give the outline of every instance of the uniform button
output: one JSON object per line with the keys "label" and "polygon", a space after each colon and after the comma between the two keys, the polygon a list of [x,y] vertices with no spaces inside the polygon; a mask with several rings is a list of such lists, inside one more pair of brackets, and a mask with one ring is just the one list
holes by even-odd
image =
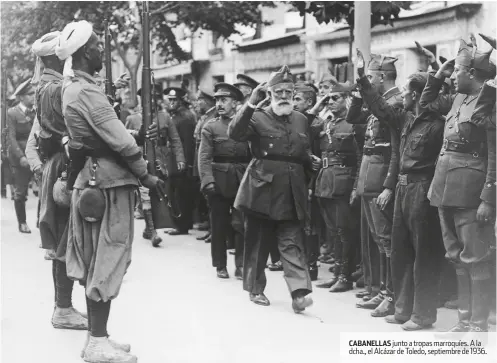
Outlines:
{"label": "uniform button", "polygon": [[491,182],[490,184],[489,182],[487,185],[487,188],[491,188],[492,186]]}
{"label": "uniform button", "polygon": [[269,148],[273,148],[273,144],[271,142],[269,145]]}
{"label": "uniform button", "polygon": [[263,155],[266,156],[268,155],[268,152],[267,151],[263,151]]}

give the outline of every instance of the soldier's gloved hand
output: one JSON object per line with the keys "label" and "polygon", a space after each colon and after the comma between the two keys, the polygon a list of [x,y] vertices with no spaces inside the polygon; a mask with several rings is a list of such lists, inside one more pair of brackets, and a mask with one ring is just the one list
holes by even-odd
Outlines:
{"label": "soldier's gloved hand", "polygon": [[251,95],[249,99],[249,103],[253,105],[257,105],[267,97],[266,88],[267,82],[264,82],[260,84],[253,90]]}
{"label": "soldier's gloved hand", "polygon": [[442,79],[446,78],[450,78],[454,70],[455,63],[455,59],[453,59],[445,62],[438,71],[435,76],[437,78]]}
{"label": "soldier's gloved hand", "polygon": [[156,123],[155,122],[150,125],[145,134],[146,139],[152,141],[156,141],[158,138],[158,128]]}
{"label": "soldier's gloved hand", "polygon": [[479,206],[478,210],[477,211],[477,221],[481,223],[489,223],[493,224],[494,223],[495,215],[495,209],[493,205],[484,201],[482,201]]}
{"label": "soldier's gloved hand", "polygon": [[214,194],[215,194],[216,189],[215,187],[215,183],[208,183],[204,188],[204,193],[206,196],[210,196]]}
{"label": "soldier's gloved hand", "polygon": [[29,162],[28,161],[26,157],[24,155],[22,158],[21,156],[20,162],[20,166],[26,168],[30,168]]}
{"label": "soldier's gloved hand", "polygon": [[178,162],[177,165],[178,171],[182,172],[183,171],[186,169],[186,164],[183,162]]}
{"label": "soldier's gloved hand", "polygon": [[350,196],[350,200],[349,203],[351,206],[354,205],[357,199],[357,193],[356,189],[353,189]]}
{"label": "soldier's gloved hand", "polygon": [[425,56],[428,60],[430,64],[435,63],[436,63],[436,56],[430,51],[426,48],[422,46],[421,46],[419,42],[415,41],[416,46],[417,48],[417,52],[420,54]]}
{"label": "soldier's gloved hand", "polygon": [[158,184],[162,182],[163,183],[158,177],[150,174],[147,174],[146,176],[141,179],[140,180],[141,184],[145,187],[149,189],[151,189],[156,188]]}
{"label": "soldier's gloved hand", "polygon": [[358,74],[358,75],[361,79],[365,74],[365,63],[363,55],[361,51],[357,48],[356,49],[357,55],[356,66]]}
{"label": "soldier's gloved hand", "polygon": [[317,171],[321,168],[322,164],[322,160],[318,157],[314,155],[311,155],[312,163],[312,169],[313,171]]}
{"label": "soldier's gloved hand", "polygon": [[393,191],[387,188],[385,188],[382,193],[378,196],[376,202],[380,210],[384,210],[388,204],[391,200],[393,196]]}

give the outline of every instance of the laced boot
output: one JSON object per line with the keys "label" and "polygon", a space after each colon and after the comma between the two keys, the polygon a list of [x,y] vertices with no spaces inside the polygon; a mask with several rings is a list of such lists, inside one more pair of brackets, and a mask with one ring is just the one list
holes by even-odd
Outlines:
{"label": "laced boot", "polygon": [[113,346],[108,337],[94,337],[90,336],[89,340],[84,352],[83,359],[85,362],[96,363],[137,363],[137,357]]}
{"label": "laced boot", "polygon": [[158,247],[159,245],[162,241],[161,237],[158,236],[157,232],[154,227],[152,212],[151,210],[144,210],[144,215],[146,224],[146,228],[147,230],[147,227],[150,232],[150,238],[152,243],[153,247]]}
{"label": "laced boot", "polygon": [[52,324],[54,328],[61,329],[84,330],[88,330],[88,320],[81,315],[77,310],[72,307],[68,308],[62,308],[56,307],[53,314],[52,319]]}

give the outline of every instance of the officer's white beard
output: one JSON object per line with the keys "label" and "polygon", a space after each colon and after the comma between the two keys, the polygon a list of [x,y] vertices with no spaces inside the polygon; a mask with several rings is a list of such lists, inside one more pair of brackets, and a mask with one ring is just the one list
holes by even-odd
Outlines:
{"label": "officer's white beard", "polygon": [[271,103],[272,110],[273,110],[275,114],[279,116],[290,115],[293,109],[293,101],[276,101],[272,100]]}

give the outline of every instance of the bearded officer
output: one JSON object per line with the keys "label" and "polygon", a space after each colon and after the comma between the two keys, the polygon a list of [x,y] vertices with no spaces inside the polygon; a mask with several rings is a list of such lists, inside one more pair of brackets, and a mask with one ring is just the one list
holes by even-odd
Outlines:
{"label": "bearded officer", "polygon": [[[458,282],[458,300],[459,322],[449,331],[454,332],[479,332],[488,330],[487,321],[490,309],[491,273],[495,251],[495,236],[493,227],[495,218],[495,132],[486,132],[489,122],[495,124],[495,112],[490,117],[491,121],[482,122],[485,118],[473,118],[479,94],[486,80],[495,77],[495,65],[488,60],[492,51],[482,52],[476,48],[476,42],[472,45],[462,41],[455,60],[444,63],[434,77],[430,75],[420,101],[421,106],[446,115],[443,144],[435,169],[435,174],[428,193],[431,205],[438,208],[446,256],[455,266]],[[454,81],[457,93],[453,95],[443,95],[439,92],[447,76]]]}
{"label": "bearded officer", "polygon": [[131,247],[133,242],[135,193],[139,183],[149,188],[155,188],[163,183],[156,177],[148,174],[146,162],[139,147],[118,118],[104,93],[99,87],[93,75],[102,69],[102,46],[91,25],[85,21],[69,23],[61,33],[56,53],[61,60],[65,60],[64,75],[68,79],[64,83],[62,93],[62,108],[70,139],[68,145],[71,157],[71,173],[78,171],[72,168],[82,160],[84,164],[75,181],[72,195],[66,258],[68,277],[81,281],[85,286],[89,319],[89,335],[83,351],[83,359],[88,362],[135,363],[137,358],[129,353],[129,345],[120,344],[108,339],[107,324],[112,300],[118,296],[125,272],[131,261]]}
{"label": "bearded officer", "polygon": [[[55,308],[52,318],[52,324],[55,328],[68,329],[87,330],[88,326],[87,319],[80,314],[72,305],[73,280],[68,278],[66,270],[65,255],[67,244],[67,232],[70,209],[68,205],[57,204],[54,199],[53,190],[55,182],[65,172],[68,161],[64,147],[64,143],[67,139],[67,132],[62,111],[62,101],[61,97],[63,64],[55,54],[55,48],[59,41],[59,31],[44,35],[32,45],[32,52],[37,56],[35,72],[32,83],[37,85],[35,102],[38,116],[33,126],[26,150],[26,155],[37,180],[41,180],[40,207],[40,233],[43,248],[49,251],[48,256],[53,259],[52,266],[55,295]],[[38,153],[33,144],[35,131],[38,138]],[[41,75],[41,65],[45,67]]]}
{"label": "bearded officer", "polygon": [[[249,100],[235,116],[230,123],[228,131],[230,138],[237,141],[249,141],[253,157],[242,180],[235,202],[235,208],[246,213],[245,226],[245,244],[243,277],[245,290],[249,292],[250,300],[257,304],[266,306],[271,303],[264,294],[266,284],[265,267],[271,243],[277,243],[280,251],[285,277],[292,299],[292,306],[295,312],[299,313],[312,304],[312,299],[305,296],[312,292],[311,282],[307,266],[304,245],[303,226],[307,212],[307,181],[305,171],[312,169],[313,161],[310,152],[309,140],[307,135],[308,121],[305,116],[293,110],[292,100],[294,89],[293,78],[288,67],[284,66],[277,72],[272,73],[267,84],[267,92],[272,104],[264,109],[256,109],[256,105],[262,100],[265,83],[255,88]],[[319,166],[316,160],[314,167]]]}
{"label": "bearded officer", "polygon": [[[186,107],[184,98],[187,93],[183,88],[169,87],[164,92],[168,100],[168,111],[180,137],[183,148],[183,152],[186,163],[186,169],[182,170],[171,168],[169,180],[171,184],[172,195],[169,196],[172,198],[172,203],[178,204],[180,215],[173,215],[173,220],[176,228],[169,231],[169,235],[181,235],[188,234],[189,229],[193,227],[194,189],[193,169],[195,154],[195,140],[194,135],[196,123],[195,115]],[[172,165],[175,165],[173,161]]]}
{"label": "bearded officer", "polygon": [[[232,85],[225,83],[219,83],[215,85],[216,110],[219,116],[206,123],[202,130],[202,135],[199,152],[199,169],[201,180],[201,189],[207,196],[209,201],[212,238],[211,245],[212,264],[217,270],[217,277],[222,278],[230,278],[227,269],[227,247],[226,242],[230,234],[234,234],[235,248],[235,277],[242,279],[243,253],[243,230],[233,230],[231,226],[233,205],[242,177],[251,158],[247,141],[239,142],[227,137],[228,126],[235,113],[237,104],[243,97],[241,91]],[[242,217],[238,213],[237,217]],[[237,224],[243,225],[243,222]]]}
{"label": "bearded officer", "polygon": [[[391,233],[393,214],[393,191],[396,184],[398,171],[399,137],[394,131],[390,130],[387,124],[381,122],[368,110],[363,110],[363,99],[354,96],[347,115],[347,122],[354,124],[366,124],[365,139],[362,162],[356,187],[352,194],[361,197],[362,205],[362,212],[367,222],[362,225],[369,230],[362,232],[362,247],[363,261],[369,277],[367,301],[359,302],[356,306],[360,308],[371,309],[377,308],[385,298],[392,304],[394,298],[390,267],[391,245]],[[401,91],[395,85],[397,75],[395,65],[397,58],[381,55],[371,55],[371,59],[368,65],[367,74],[380,96],[389,104],[402,109]],[[380,280],[381,286],[374,286],[374,272],[380,269]],[[379,259],[374,258],[377,254],[369,252],[373,249],[379,249]],[[377,246],[370,245],[371,237]],[[385,316],[383,306],[379,314]],[[376,291],[380,288],[381,292]]]}
{"label": "bearded officer", "polygon": [[25,149],[35,117],[34,100],[35,89],[31,85],[30,80],[27,80],[19,85],[14,94],[21,101],[17,105],[11,108],[7,112],[7,122],[9,142],[9,160],[13,176],[14,186],[14,203],[18,224],[19,231],[22,233],[32,233],[26,222],[26,212],[25,203],[27,199],[28,188],[32,175],[28,161],[25,155]]}

